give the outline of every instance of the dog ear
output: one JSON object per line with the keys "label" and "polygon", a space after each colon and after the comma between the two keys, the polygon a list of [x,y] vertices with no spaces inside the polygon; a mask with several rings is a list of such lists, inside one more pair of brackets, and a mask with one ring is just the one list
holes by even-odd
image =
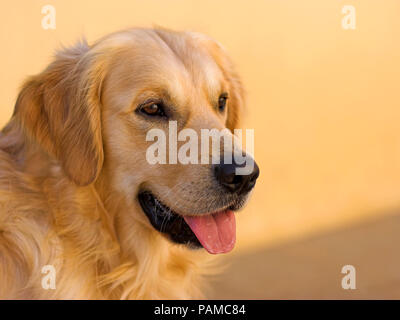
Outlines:
{"label": "dog ear", "polygon": [[40,74],[29,79],[23,87],[18,97],[14,112],[15,118],[28,137],[38,144],[49,154],[55,157],[60,163],[67,176],[79,186],[87,185],[95,181],[102,167],[104,157],[101,132],[101,119],[100,100],[101,84],[104,77],[104,68],[100,65],[96,65],[96,61],[89,53],[89,46],[85,43],[80,43],[76,46],[57,53],[55,61],[51,64]]}
{"label": "dog ear", "polygon": [[200,42],[202,45],[212,57],[222,71],[225,78],[228,83],[229,98],[228,101],[228,115],[226,125],[232,132],[234,129],[239,127],[241,116],[245,107],[245,95],[244,88],[231,60],[226,51],[217,41],[205,35],[199,33],[189,32],[189,33],[195,40]]}
{"label": "dog ear", "polygon": [[231,60],[223,48],[216,44],[216,49],[214,49],[214,58],[217,63],[221,69],[225,78],[228,83],[228,90],[229,94],[228,103],[228,113],[226,125],[228,129],[232,131],[240,126],[241,116],[244,110],[245,106],[245,97],[244,88],[240,79],[235,69]]}

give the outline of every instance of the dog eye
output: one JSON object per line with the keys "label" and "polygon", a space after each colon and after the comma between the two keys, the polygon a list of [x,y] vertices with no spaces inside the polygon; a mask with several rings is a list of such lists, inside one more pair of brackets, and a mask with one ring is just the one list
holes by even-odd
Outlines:
{"label": "dog eye", "polygon": [[220,95],[218,102],[218,108],[221,113],[224,112],[225,108],[226,108],[226,104],[228,97],[226,93],[224,93]]}
{"label": "dog eye", "polygon": [[166,117],[163,106],[161,102],[149,102],[139,106],[138,111],[146,115],[151,116]]}

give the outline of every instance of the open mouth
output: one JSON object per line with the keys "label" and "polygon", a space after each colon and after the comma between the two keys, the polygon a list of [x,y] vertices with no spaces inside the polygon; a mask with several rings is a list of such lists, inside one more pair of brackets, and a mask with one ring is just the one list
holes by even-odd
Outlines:
{"label": "open mouth", "polygon": [[138,199],[140,204],[144,212],[155,229],[165,235],[174,242],[187,245],[192,248],[199,248],[204,247],[210,254],[226,253],[232,250],[235,244],[236,238],[236,232],[235,217],[233,211],[229,209],[207,214],[195,215],[190,216],[188,215],[183,216],[178,214],[165,205],[152,194],[148,191],[139,192]]}

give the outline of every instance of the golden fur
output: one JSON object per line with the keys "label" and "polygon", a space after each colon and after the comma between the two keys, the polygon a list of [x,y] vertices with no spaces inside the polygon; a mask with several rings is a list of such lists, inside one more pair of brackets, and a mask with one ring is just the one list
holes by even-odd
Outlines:
{"label": "golden fur", "polygon": [[[130,117],[134,106],[147,95],[162,94],[166,91],[185,116],[186,123],[197,130],[206,127],[234,129],[243,105],[243,89],[230,61],[220,46],[214,41],[200,34],[147,29],[131,29],[109,35],[90,46],[84,42],[58,52],[53,62],[41,73],[32,77],[24,84],[16,102],[14,114],[0,135],[0,299],[144,299],[201,297],[200,282],[208,256],[203,250],[195,251],[171,243],[152,228],[134,198],[139,186],[144,183],[156,185],[160,194],[174,193],[170,204],[185,210],[205,210],[200,201],[199,207],[193,208],[193,201],[185,201],[187,183],[197,180],[206,171],[180,166],[153,169],[143,161],[143,152],[147,145],[142,132],[148,129],[147,125]],[[229,94],[228,113],[224,116],[215,115],[208,99],[220,91],[222,86]],[[57,271],[56,290],[41,288],[42,267],[46,265],[53,265]],[[208,189],[207,182],[200,179],[193,188]],[[211,196],[204,193],[201,200]]]}

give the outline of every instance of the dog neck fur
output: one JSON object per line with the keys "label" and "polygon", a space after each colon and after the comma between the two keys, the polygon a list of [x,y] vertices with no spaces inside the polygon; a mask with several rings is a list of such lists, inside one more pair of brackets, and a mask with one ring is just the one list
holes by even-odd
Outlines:
{"label": "dog neck fur", "polygon": [[[171,244],[160,235],[140,222],[132,222],[127,230],[125,221],[121,221],[122,212],[128,209],[124,200],[116,194],[107,194],[104,187],[106,177],[101,176],[95,184],[82,187],[76,185],[67,178],[58,163],[41,151],[39,147],[29,142],[12,119],[0,135],[0,204],[2,213],[0,219],[0,298],[29,299],[128,299],[201,298],[200,282],[206,268],[198,262],[209,263],[203,252],[193,251]],[[56,272],[56,289],[44,290],[41,285],[43,275],[41,271],[44,265],[54,265]]]}

